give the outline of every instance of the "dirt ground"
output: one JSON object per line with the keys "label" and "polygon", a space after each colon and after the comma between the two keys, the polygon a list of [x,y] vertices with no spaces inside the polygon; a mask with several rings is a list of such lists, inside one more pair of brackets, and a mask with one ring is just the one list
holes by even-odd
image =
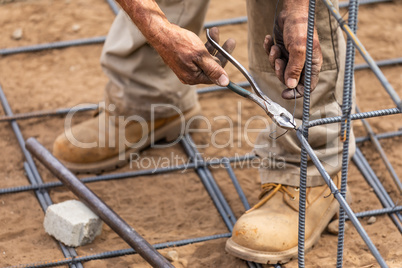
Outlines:
{"label": "dirt ground", "polygon": [[[91,189],[152,244],[228,232],[226,227],[194,170],[174,173],[87,184]],[[0,82],[14,112],[18,113],[74,106],[81,103],[96,103],[102,99],[104,86],[108,80],[100,68],[99,61],[102,44],[0,57]],[[106,2],[91,0],[31,0],[11,2],[0,6],[0,27],[1,31],[0,48],[8,48],[48,42],[106,35],[114,16]],[[0,267],[58,259],[63,257],[55,240],[46,234],[42,226],[44,215],[33,192],[0,195]],[[402,57],[402,2],[394,2],[364,6],[359,9],[358,35],[375,60]],[[216,119],[219,115],[228,115],[236,123],[235,129],[243,128],[248,118],[253,115],[263,115],[262,111],[253,104],[229,92],[201,94],[200,100],[204,115],[213,122],[212,131],[228,127],[227,121]],[[211,241],[175,248],[183,262],[173,263],[178,267],[234,267],[246,267],[246,263],[229,255],[224,250],[225,238]],[[23,169],[24,159],[10,126],[4,122],[0,127],[0,189],[29,184]],[[374,224],[367,224],[367,218],[361,219],[361,223],[390,267],[402,267],[401,235],[388,216],[379,216]],[[362,111],[367,111],[395,107],[372,73],[368,70],[356,71],[357,102]],[[53,140],[63,131],[64,121],[62,117],[25,120],[19,122],[24,138],[35,137],[51,151]],[[346,234],[344,267],[377,267],[377,263],[350,222]],[[356,212],[381,208],[381,204],[356,168],[352,163],[349,174],[349,185],[354,201],[351,208]],[[324,232],[319,242],[306,257],[306,267],[335,267],[337,236]],[[129,247],[108,226],[104,226],[102,234],[91,244],[76,248],[79,256]],[[401,199],[384,165],[372,145],[367,142],[359,146],[395,202],[400,204]],[[237,17],[246,15],[245,0],[226,1],[212,0],[206,21]],[[222,39],[233,36],[238,44],[233,56],[247,67],[247,25],[221,26]],[[258,171],[254,168],[238,168],[235,172],[250,203],[255,205],[259,191]],[[214,169],[213,174],[237,217],[245,212],[225,170],[221,169]],[[240,135],[234,135],[233,146],[221,149],[210,147],[202,150],[206,158],[242,155],[253,149]],[[138,254],[116,258],[86,262],[83,267],[150,267]],[[402,177],[401,137],[380,141],[397,173]],[[369,119],[375,132],[395,131],[402,127],[400,115]],[[397,92],[402,96],[402,66],[382,67],[383,72]],[[179,144],[167,149],[149,149],[142,155],[154,159],[172,154],[185,158],[185,153]],[[77,198],[63,187],[50,190],[51,199],[56,203]],[[232,81],[244,81],[243,77],[231,65],[227,69]],[[211,133],[200,133],[192,136],[197,143],[211,141]],[[38,163],[40,173],[46,182],[57,180]],[[354,125],[357,136],[366,135],[362,123],[355,121]],[[21,40],[12,39],[12,33],[19,28],[23,30]],[[217,135],[217,141],[224,145],[230,137],[224,134]],[[127,166],[113,173],[135,170],[136,167]],[[84,113],[78,117],[79,122],[88,118],[92,113]],[[264,127],[261,121],[251,123],[257,128]],[[297,267],[297,262],[293,261],[283,267]],[[242,117],[238,118],[238,102],[242,108]],[[253,142],[258,134],[254,133],[249,136]],[[356,62],[363,62],[359,55]]]}

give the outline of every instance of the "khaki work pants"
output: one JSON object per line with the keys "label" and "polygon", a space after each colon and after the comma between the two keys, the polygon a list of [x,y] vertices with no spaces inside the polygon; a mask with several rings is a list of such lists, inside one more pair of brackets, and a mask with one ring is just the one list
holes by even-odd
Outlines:
{"label": "khaki work pants", "polygon": [[[105,91],[106,104],[116,104],[115,113],[119,115],[138,115],[150,120],[151,104],[171,104],[183,111],[188,110],[196,104],[197,96],[193,87],[182,84],[154,50],[124,12],[120,12],[113,23],[104,46],[101,58],[102,67],[110,79]],[[321,1],[316,2],[316,24],[324,60],[317,89],[311,94],[310,120],[326,117],[341,115],[345,52],[345,43],[340,29]],[[276,77],[270,66],[262,45],[266,34],[272,34],[275,12],[276,0],[247,0],[247,6],[249,22],[249,51],[250,71],[260,87],[269,97],[293,113],[295,100],[285,100],[281,98],[281,92],[285,87]],[[300,144],[294,131],[290,131],[278,139],[272,139],[273,133],[278,136],[285,131],[272,125],[270,129],[261,132],[257,139],[254,151],[262,160],[260,174],[262,183],[279,183],[295,186],[299,186],[300,170]],[[341,165],[341,153],[343,145],[339,138],[340,124],[330,124],[311,128],[309,132],[309,142],[331,176],[339,172]],[[159,5],[171,22],[197,33],[201,30],[209,1],[191,0],[160,0]],[[308,186],[317,186],[325,183],[311,161],[308,161]],[[303,98],[296,100],[295,116],[297,125],[301,125]],[[175,110],[160,108],[155,111],[155,118],[168,117],[175,114]],[[354,137],[352,132],[350,150],[354,153]],[[281,9],[281,0],[278,6],[278,14]],[[334,5],[338,5],[338,1],[333,1]]]}

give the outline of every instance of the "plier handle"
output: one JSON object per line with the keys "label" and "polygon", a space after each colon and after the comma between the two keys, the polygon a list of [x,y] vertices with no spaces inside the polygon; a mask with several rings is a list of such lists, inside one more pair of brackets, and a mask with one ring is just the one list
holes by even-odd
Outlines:
{"label": "plier handle", "polygon": [[217,43],[210,37],[209,28],[206,31],[207,38],[211,45],[227,59],[244,75],[250,84],[253,89],[255,94],[245,89],[230,81],[227,87],[234,92],[240,95],[253,101],[262,108],[273,121],[280,127],[287,129],[296,129],[296,124],[293,115],[284,108],[277,103],[273,101],[269,98],[262,92],[253,78],[247,70],[235,59]]}

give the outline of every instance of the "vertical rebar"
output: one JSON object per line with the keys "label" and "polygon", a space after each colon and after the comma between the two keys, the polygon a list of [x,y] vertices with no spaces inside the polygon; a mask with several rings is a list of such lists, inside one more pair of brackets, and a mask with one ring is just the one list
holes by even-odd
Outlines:
{"label": "vertical rebar", "polygon": [[378,263],[381,267],[388,267],[378,250],[375,246],[357,218],[346,201],[340,193],[333,181],[324,168],[322,164],[315,153],[302,133],[303,130],[299,129],[296,134],[302,145],[305,149],[314,164],[327,184],[335,198],[337,199],[341,207],[343,208],[359,234],[368,247],[371,252],[376,259]]}
{"label": "vertical rebar", "polygon": [[[309,2],[307,35],[306,52],[305,73],[304,90],[303,113],[302,117],[303,135],[308,140],[308,130],[310,107],[310,100],[311,80],[312,68],[313,46],[315,11],[315,0],[310,0]],[[304,260],[305,248],[305,224],[306,202],[307,167],[307,162],[308,158],[306,149],[302,146],[301,152],[300,175],[299,202],[299,216],[298,239],[298,264],[300,268],[305,266]]]}
{"label": "vertical rebar", "polygon": [[[350,134],[351,122],[352,100],[354,77],[354,70],[355,48],[350,37],[348,37],[347,40],[346,52],[343,95],[341,129],[340,135],[343,142],[341,178],[341,186],[340,193],[344,199],[346,198],[347,180],[349,157],[349,150]],[[340,268],[343,266],[344,234],[345,230],[345,219],[346,217],[344,209],[340,206],[339,211],[338,239],[337,252],[337,267]],[[351,30],[356,33],[358,2],[357,0],[350,0],[349,7],[349,12],[348,23]]]}

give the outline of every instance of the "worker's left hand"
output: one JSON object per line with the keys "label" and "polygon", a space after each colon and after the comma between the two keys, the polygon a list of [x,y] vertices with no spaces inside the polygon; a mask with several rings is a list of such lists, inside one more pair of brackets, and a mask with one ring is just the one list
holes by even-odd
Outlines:
{"label": "worker's left hand", "polygon": [[[268,56],[271,67],[275,70],[276,75],[288,88],[282,92],[283,99],[290,99],[302,97],[304,94],[304,68],[306,56],[307,26],[308,16],[306,10],[292,9],[282,11],[279,15],[275,23],[275,28],[274,33],[276,45],[271,35],[267,35],[264,41],[264,48]],[[317,85],[322,62],[322,55],[319,41],[316,29],[314,29],[312,66],[311,85],[311,91],[313,91]],[[295,92],[294,88],[296,88],[296,97]]]}

